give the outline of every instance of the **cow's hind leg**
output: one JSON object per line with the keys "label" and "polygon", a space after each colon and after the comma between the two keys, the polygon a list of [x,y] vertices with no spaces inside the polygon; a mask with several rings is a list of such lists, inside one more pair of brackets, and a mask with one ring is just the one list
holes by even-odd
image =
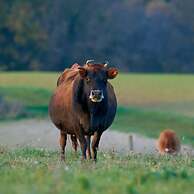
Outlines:
{"label": "cow's hind leg", "polygon": [[91,136],[89,135],[86,136],[87,148],[87,159],[91,159],[91,150],[90,150]]}
{"label": "cow's hind leg", "polygon": [[75,135],[71,135],[72,146],[75,152],[77,152],[77,148],[78,144],[76,135],[74,134]]}
{"label": "cow's hind leg", "polygon": [[94,134],[92,142],[92,159],[95,161],[97,161],[97,151],[99,144],[100,139],[102,134],[102,132],[100,132],[96,131]]}
{"label": "cow's hind leg", "polygon": [[67,138],[67,134],[62,130],[60,132],[60,139],[61,153],[61,160],[65,160],[65,150]]}

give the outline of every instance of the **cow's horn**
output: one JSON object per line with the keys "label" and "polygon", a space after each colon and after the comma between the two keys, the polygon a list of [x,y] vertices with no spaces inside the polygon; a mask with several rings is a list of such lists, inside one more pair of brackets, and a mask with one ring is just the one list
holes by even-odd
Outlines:
{"label": "cow's horn", "polygon": [[104,67],[107,67],[109,63],[108,61],[105,61]]}
{"label": "cow's horn", "polygon": [[88,64],[94,61],[92,58],[91,60],[87,60],[86,63],[87,64]]}

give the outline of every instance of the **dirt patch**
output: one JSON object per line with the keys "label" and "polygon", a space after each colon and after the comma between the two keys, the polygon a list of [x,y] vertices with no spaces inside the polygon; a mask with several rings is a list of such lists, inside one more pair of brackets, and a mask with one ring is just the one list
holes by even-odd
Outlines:
{"label": "dirt patch", "polygon": [[[52,123],[48,120],[37,120],[31,119],[33,120],[24,120],[6,123],[0,123],[0,145],[6,146],[10,148],[13,148],[27,146],[50,149],[54,150],[59,149],[58,138],[59,132]],[[149,138],[136,134],[131,134],[114,131],[110,129],[103,133],[101,140],[99,149],[105,151],[112,151],[124,153],[128,153],[132,148],[134,153],[157,153],[155,148],[156,140],[151,138]],[[193,149],[189,146],[183,145],[181,151],[184,154],[188,153],[194,155]],[[71,149],[71,145],[70,138],[68,138],[67,149]]]}

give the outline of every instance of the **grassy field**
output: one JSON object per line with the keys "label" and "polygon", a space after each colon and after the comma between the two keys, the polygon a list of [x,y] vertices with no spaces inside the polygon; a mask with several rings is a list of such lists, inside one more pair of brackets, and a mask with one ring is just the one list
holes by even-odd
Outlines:
{"label": "grassy field", "polygon": [[[119,155],[115,153],[99,153],[99,159],[96,165],[92,161],[80,162],[80,158],[76,157],[73,153],[67,152],[67,159],[65,164],[60,162],[58,153],[49,151],[29,148],[22,148],[15,150],[9,150],[0,146],[0,193],[5,194],[50,194],[54,193],[83,194],[115,194],[119,193],[124,194],[193,194],[194,176],[194,159],[190,156],[177,156],[173,157],[167,156],[129,154],[128,156]],[[194,76],[188,75],[162,75],[120,74],[118,78],[112,81],[118,98],[119,105],[115,121],[112,126],[113,129],[128,132],[134,132],[153,137],[157,137],[161,130],[165,128],[173,128],[181,138],[182,143],[188,143],[194,145],[194,91],[192,88],[194,81]],[[56,85],[56,81],[59,74],[55,73],[41,73],[37,72],[31,73],[4,73],[3,71],[0,75],[0,95],[5,103],[21,104],[20,110],[15,114],[10,114],[6,116],[1,115],[0,120],[2,122],[12,119],[20,119],[32,117],[36,117],[40,118],[48,116],[48,105],[49,99]]]}
{"label": "grassy field", "polygon": [[[130,132],[130,131],[144,134],[149,136],[156,137],[158,136],[159,132],[165,128],[172,128],[177,131],[177,132],[182,139],[183,143],[190,143],[194,145],[194,118],[193,120],[194,112],[194,90],[192,89],[194,82],[194,76],[190,75],[181,75],[139,74],[120,74],[117,79],[112,80],[118,99],[119,105],[117,115],[112,127],[115,129]],[[42,73],[38,72],[30,73],[25,72],[19,73],[8,73],[2,72],[0,75],[0,96],[2,96],[8,101],[14,101],[22,103],[27,114],[19,114],[15,115],[15,118],[31,117],[40,117],[48,115],[47,111],[49,99],[56,85],[56,81],[59,74],[57,73]]]}
{"label": "grassy field", "polygon": [[179,194],[193,194],[194,176],[194,160],[189,157],[183,157],[179,156],[173,157],[168,156],[164,157],[148,155],[144,156],[140,155],[119,156],[114,153],[103,153],[99,154],[99,160],[96,164],[90,161],[82,162],[76,157],[70,153],[67,154],[67,160],[65,164],[58,161],[58,153],[41,150],[27,148],[11,151],[4,148],[0,148],[0,193],[5,194],[30,194],[34,193],[39,194],[50,194],[54,193],[58,194],[63,193],[73,194],[77,193],[82,194],[87,194],[91,193],[96,194],[141,194],[145,193],[154,194],[170,194],[174,193]]}
{"label": "grassy field", "polygon": [[[171,75],[149,74],[119,74],[117,78],[111,81],[113,84],[118,98],[119,104],[138,106],[142,107],[155,108],[160,108],[166,111],[170,111],[174,110],[182,113],[194,115],[194,90],[191,89],[194,83],[194,76],[190,75]],[[59,74],[57,73],[43,73],[38,72],[30,73],[26,72],[20,73],[6,73],[2,72],[0,75],[0,88],[12,88],[28,90],[42,89],[45,91],[52,91],[55,87],[57,78]]]}
{"label": "grassy field", "polygon": [[[119,74],[117,78],[111,81],[115,88],[119,104],[121,105],[136,106],[142,108],[142,107],[165,111],[174,112],[179,112],[183,114],[194,116],[194,90],[192,89],[194,82],[194,75],[172,75],[150,74]],[[35,104],[43,101],[37,101],[42,100],[41,96],[38,96],[42,94],[44,98],[44,94],[50,95],[50,92],[55,88],[57,79],[59,75],[58,73],[43,73],[38,72],[30,73],[26,72],[20,73],[6,73],[2,72],[0,75],[0,89],[7,93],[11,94],[15,94],[16,90],[19,98],[24,101],[28,100],[28,104],[29,102]],[[30,95],[36,91],[37,99],[30,99]],[[48,104],[48,97],[47,99],[43,99],[45,103]],[[28,99],[25,95],[29,94]],[[22,90],[24,95],[22,97]],[[15,89],[15,91],[11,90]]]}

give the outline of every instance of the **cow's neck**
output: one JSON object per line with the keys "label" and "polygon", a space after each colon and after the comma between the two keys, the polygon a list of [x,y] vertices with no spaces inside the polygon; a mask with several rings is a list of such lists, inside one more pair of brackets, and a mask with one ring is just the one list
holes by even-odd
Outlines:
{"label": "cow's neck", "polygon": [[102,102],[95,102],[97,103],[91,102],[89,100],[87,107],[88,105],[88,109],[90,113],[90,115],[97,116],[102,116],[106,113],[107,109],[107,101],[105,97]]}

